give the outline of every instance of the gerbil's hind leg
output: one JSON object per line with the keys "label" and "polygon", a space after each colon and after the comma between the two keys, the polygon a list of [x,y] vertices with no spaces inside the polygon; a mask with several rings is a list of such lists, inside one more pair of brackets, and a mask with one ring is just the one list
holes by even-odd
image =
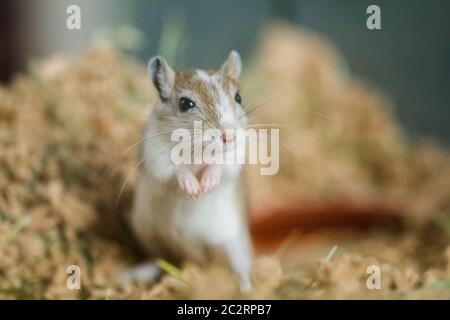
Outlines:
{"label": "gerbil's hind leg", "polygon": [[119,273],[118,277],[120,281],[127,282],[137,281],[152,282],[156,281],[162,273],[162,271],[153,261],[149,261],[138,265],[128,270]]}
{"label": "gerbil's hind leg", "polygon": [[248,242],[245,236],[241,236],[227,241],[224,245],[225,254],[228,260],[230,266],[232,270],[237,276],[239,280],[240,285],[240,289],[242,293],[248,293],[252,290],[251,275],[251,263],[252,259],[250,250]]}

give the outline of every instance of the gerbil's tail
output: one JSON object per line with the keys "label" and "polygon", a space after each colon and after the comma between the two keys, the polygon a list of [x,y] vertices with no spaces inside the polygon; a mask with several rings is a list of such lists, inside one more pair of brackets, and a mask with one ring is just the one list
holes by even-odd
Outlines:
{"label": "gerbil's tail", "polygon": [[297,233],[301,239],[308,234],[319,232],[326,232],[342,230],[353,231],[366,231],[371,228],[389,228],[400,229],[404,224],[404,217],[400,206],[380,199],[361,200],[349,199],[338,199],[323,202],[304,200],[289,201],[277,205],[267,206],[263,209],[251,210],[250,227],[252,239],[257,252],[270,253],[277,249],[283,241],[287,239],[291,234]]}

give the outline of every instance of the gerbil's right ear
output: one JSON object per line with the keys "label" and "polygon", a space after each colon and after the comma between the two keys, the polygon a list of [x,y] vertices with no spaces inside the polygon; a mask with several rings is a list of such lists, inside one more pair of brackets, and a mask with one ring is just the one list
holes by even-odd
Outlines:
{"label": "gerbil's right ear", "polygon": [[165,60],[165,59],[159,56],[155,56],[149,60],[148,67],[148,71],[154,85],[157,90],[162,101],[167,101],[170,97],[172,93],[174,85],[175,77],[175,73]]}
{"label": "gerbil's right ear", "polygon": [[242,64],[240,56],[238,52],[234,50],[232,50],[229,54],[227,59],[223,64],[221,68],[222,73],[226,76],[232,79],[237,80],[239,79],[241,72],[241,66]]}

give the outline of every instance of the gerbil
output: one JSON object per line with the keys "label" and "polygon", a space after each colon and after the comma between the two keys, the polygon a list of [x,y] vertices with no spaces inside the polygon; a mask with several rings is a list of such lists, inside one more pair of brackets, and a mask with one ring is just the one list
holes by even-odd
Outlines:
{"label": "gerbil", "polygon": [[[247,222],[243,183],[241,175],[242,164],[209,164],[175,165],[170,157],[174,144],[167,133],[179,128],[185,128],[192,131],[194,127],[194,121],[201,121],[203,128],[219,129],[222,137],[215,142],[226,146],[237,144],[233,130],[245,129],[247,122],[238,90],[238,84],[241,71],[241,60],[237,51],[232,51],[220,69],[216,70],[184,70],[175,72],[162,57],[156,56],[149,60],[148,69],[152,81],[159,95],[159,99],[145,124],[140,160],[140,169],[130,221],[131,227],[139,243],[145,248],[151,259],[162,258],[174,263],[178,263],[187,259],[203,263],[208,261],[212,252],[217,252],[224,257],[239,280],[241,291],[246,292],[251,290],[250,272],[252,259],[251,248]],[[151,278],[158,273],[158,268],[151,261],[135,268],[127,274],[137,277]],[[203,148],[202,143],[196,147]]]}

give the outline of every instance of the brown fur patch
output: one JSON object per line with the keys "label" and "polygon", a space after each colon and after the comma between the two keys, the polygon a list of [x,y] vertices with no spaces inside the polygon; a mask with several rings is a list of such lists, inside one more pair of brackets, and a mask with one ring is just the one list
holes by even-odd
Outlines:
{"label": "brown fur patch", "polygon": [[[181,91],[186,90],[192,91],[198,98],[199,107],[201,108],[206,117],[213,122],[217,122],[219,118],[216,107],[220,102],[220,90],[224,90],[227,95],[229,95],[230,101],[234,101],[234,91],[238,85],[237,81],[222,75],[217,83],[213,81],[206,81],[197,77],[197,70],[191,70],[183,70],[176,73],[175,82],[175,90],[177,99],[182,98]],[[208,69],[206,70],[201,70],[211,76],[218,73],[218,70]]]}
{"label": "brown fur patch", "polygon": [[237,81],[232,79],[228,77],[222,77],[222,85],[226,93],[227,92],[229,94],[234,94],[231,92],[232,88],[238,88],[238,84]]}
{"label": "brown fur patch", "polygon": [[[194,92],[198,97],[200,101],[201,107],[206,116],[211,119],[216,119],[217,115],[215,111],[215,107],[219,102],[219,94],[218,89],[214,83],[212,82],[202,80],[196,77],[196,70],[184,70],[180,71],[176,74],[175,85],[175,89],[177,97],[181,99],[180,92],[183,90],[188,90]],[[210,75],[214,74],[215,70],[205,70]]]}

